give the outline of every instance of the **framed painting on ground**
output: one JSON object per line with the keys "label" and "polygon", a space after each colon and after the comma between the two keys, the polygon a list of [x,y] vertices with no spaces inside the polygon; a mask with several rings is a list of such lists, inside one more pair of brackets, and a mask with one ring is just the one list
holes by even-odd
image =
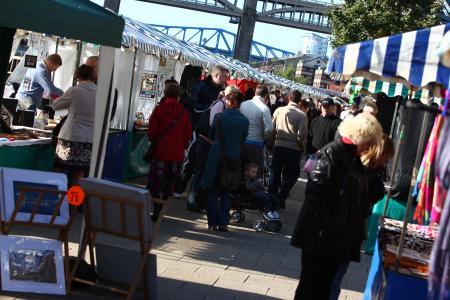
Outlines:
{"label": "framed painting on ground", "polygon": [[[34,187],[65,191],[67,190],[67,178],[65,174],[59,173],[37,171],[31,170],[7,168],[2,168],[1,172],[2,182],[1,194],[2,218],[3,221],[9,221],[19,198],[21,187]],[[50,223],[59,198],[57,194],[46,193],[43,198],[38,208],[33,222],[40,223]],[[28,221],[30,217],[35,204],[38,198],[39,193],[30,191],[25,194],[25,198],[21,205],[17,215],[15,219],[19,221]],[[69,206],[66,198],[64,199],[55,220],[55,224],[66,224],[69,219]]]}
{"label": "framed painting on ground", "polygon": [[62,243],[56,240],[35,239],[16,236],[0,236],[0,248],[1,276],[2,290],[7,291],[36,293],[43,294],[51,294],[66,295],[64,264],[63,265]]}

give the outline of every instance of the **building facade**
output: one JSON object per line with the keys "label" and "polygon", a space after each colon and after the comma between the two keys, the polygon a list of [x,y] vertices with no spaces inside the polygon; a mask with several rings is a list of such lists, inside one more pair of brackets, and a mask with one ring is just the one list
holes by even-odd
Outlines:
{"label": "building facade", "polygon": [[328,39],[316,34],[312,33],[308,33],[304,35],[303,35],[300,42],[300,47],[299,54],[310,55],[314,57],[326,57],[328,46]]}
{"label": "building facade", "polygon": [[343,92],[345,87],[345,82],[340,82],[332,80],[325,72],[325,67],[319,67],[315,72],[313,84],[313,87],[321,88],[340,92]]}
{"label": "building facade", "polygon": [[323,58],[319,57],[315,57],[313,58],[307,58],[301,59],[298,63],[296,67],[296,71],[295,76],[297,78],[302,77],[306,78],[310,80],[309,85],[313,85],[314,78],[315,72],[318,68],[325,68],[327,64],[327,61]]}

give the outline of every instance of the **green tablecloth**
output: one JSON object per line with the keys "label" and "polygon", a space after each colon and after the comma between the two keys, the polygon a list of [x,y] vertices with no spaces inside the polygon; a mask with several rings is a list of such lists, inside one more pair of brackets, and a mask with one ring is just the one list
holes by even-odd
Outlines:
{"label": "green tablecloth", "polygon": [[124,178],[128,179],[147,176],[149,167],[149,164],[142,159],[143,156],[148,146],[148,141],[146,131],[138,131],[136,132],[130,132],[128,138],[128,152],[127,159],[125,165],[125,174]]}
{"label": "green tablecloth", "polygon": [[[373,207],[372,214],[369,218],[367,227],[368,227],[367,239],[365,243],[365,252],[368,254],[373,254],[378,230],[378,222],[379,218],[383,215],[385,203],[386,203],[387,195]],[[392,219],[399,220],[403,221],[405,216],[406,208],[406,201],[403,201],[391,198],[389,202],[388,210],[386,216],[387,217]],[[410,217],[410,222],[412,222],[412,217],[413,213],[411,210]]]}
{"label": "green tablecloth", "polygon": [[0,147],[0,167],[7,167],[25,169],[45,171],[52,171],[55,154],[55,147],[51,144],[42,144],[38,145],[18,146],[4,146]]}

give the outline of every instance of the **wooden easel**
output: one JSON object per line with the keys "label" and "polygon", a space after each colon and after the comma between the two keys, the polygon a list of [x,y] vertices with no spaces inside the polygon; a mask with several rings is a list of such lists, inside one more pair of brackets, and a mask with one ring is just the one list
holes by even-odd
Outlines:
{"label": "wooden easel", "polygon": [[[66,191],[60,191],[46,188],[30,187],[25,186],[18,186],[20,192],[19,197],[16,202],[15,207],[10,219],[7,221],[2,219],[0,213],[0,230],[3,235],[9,235],[10,232],[13,225],[18,225],[36,228],[39,227],[58,230],[59,232],[57,239],[63,243],[64,251],[64,264],[66,284],[66,290],[67,294],[71,294],[71,284],[67,284],[71,282],[71,275],[69,261],[69,251],[68,238],[69,230],[75,219],[78,208],[73,206],[73,208],[68,221],[66,224],[55,224],[56,217],[58,216],[61,205],[62,205],[67,193]],[[50,222],[48,223],[37,222],[34,220],[42,201],[47,194],[59,195],[59,198],[54,209]],[[25,195],[30,192],[35,192],[39,193],[29,218],[27,221],[16,220],[17,215],[25,198]]]}
{"label": "wooden easel", "polygon": [[[131,202],[125,198],[108,196],[101,193],[90,192],[86,192],[86,199],[84,204],[85,220],[85,229],[80,247],[79,255],[71,273],[69,286],[72,280],[89,285],[102,288],[125,295],[127,300],[131,300],[142,274],[143,282],[144,299],[149,299],[148,290],[149,280],[146,265],[155,235],[159,229],[161,222],[166,210],[167,201],[156,199],[152,199],[154,203],[158,203],[162,204],[161,210],[156,223],[152,230],[150,240],[144,241],[144,223],[142,217],[142,212],[145,208],[145,204],[136,202]],[[140,263],[131,286],[128,290],[117,288],[99,283],[98,281],[94,282],[75,277],[76,272],[82,259],[85,255],[87,248],[89,249],[91,267],[95,268],[94,246],[97,233],[101,233],[131,240],[138,241],[140,246]],[[112,202],[119,206],[120,212],[120,219],[114,221],[119,223],[120,230],[116,231],[107,227],[107,221],[108,217],[106,211],[107,202]],[[101,200],[101,225],[97,226],[93,225],[92,220],[93,216],[91,210],[90,197],[94,197]],[[134,210],[136,213],[135,217],[138,223],[138,234],[128,233],[126,215],[127,207]]]}

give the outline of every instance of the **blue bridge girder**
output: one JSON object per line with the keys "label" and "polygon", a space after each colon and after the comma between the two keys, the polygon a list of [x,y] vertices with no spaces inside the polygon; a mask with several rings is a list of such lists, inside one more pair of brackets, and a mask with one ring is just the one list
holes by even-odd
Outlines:
{"label": "blue bridge girder", "polygon": [[[330,3],[318,0],[257,0],[256,15],[256,21],[266,23],[307,30],[327,34],[331,34],[331,24],[328,18],[325,14],[332,6]],[[242,18],[244,7],[244,0],[137,0],[139,1],[188,9],[227,16],[238,18]]]}
{"label": "blue bridge girder", "polygon": [[[148,24],[167,34],[178,38],[186,42],[193,43],[203,47],[215,53],[219,53],[229,57],[233,57],[236,37],[236,34],[226,30],[218,28],[192,27],[164,25]],[[295,53],[267,45],[253,40],[252,44],[250,61],[256,62],[265,61],[271,59],[278,59],[284,57],[294,56]]]}

